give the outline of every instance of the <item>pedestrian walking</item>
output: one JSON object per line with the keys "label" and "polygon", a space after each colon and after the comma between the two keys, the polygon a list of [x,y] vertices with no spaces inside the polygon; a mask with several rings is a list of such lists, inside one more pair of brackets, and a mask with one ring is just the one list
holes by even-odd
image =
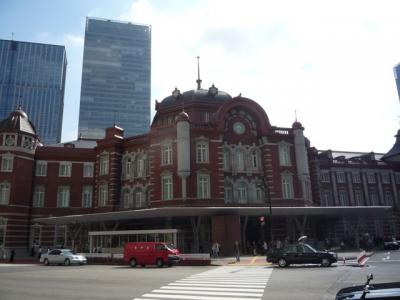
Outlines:
{"label": "pedestrian walking", "polygon": [[42,253],[42,248],[39,244],[38,252],[38,256],[37,256],[39,260],[40,260]]}
{"label": "pedestrian walking", "polygon": [[14,260],[15,254],[15,249],[12,249],[10,253],[9,261],[11,264]]}
{"label": "pedestrian walking", "polygon": [[263,244],[262,249],[263,247],[264,255],[267,255],[268,249],[268,245],[266,241],[264,241]]}
{"label": "pedestrian walking", "polygon": [[236,262],[240,262],[240,245],[238,241],[235,241],[234,246],[234,251],[236,259]]}

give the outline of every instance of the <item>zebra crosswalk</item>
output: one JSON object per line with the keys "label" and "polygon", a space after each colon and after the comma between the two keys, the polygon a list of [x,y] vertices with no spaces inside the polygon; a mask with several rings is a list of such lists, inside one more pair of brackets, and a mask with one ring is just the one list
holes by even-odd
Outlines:
{"label": "zebra crosswalk", "polygon": [[239,267],[224,266],[218,268],[184,278],[168,284],[143,295],[132,300],[180,299],[195,300],[254,300],[261,299],[272,272],[273,268],[257,267]]}

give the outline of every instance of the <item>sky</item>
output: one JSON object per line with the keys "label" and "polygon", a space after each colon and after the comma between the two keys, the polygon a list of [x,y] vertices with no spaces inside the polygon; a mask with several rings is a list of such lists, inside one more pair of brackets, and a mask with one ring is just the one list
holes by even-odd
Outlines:
{"label": "sky", "polygon": [[182,92],[196,88],[197,70],[196,56],[200,56],[200,70],[203,89],[213,85],[233,96],[240,94],[257,102],[264,108],[272,125],[280,127],[291,127],[296,115],[305,128],[305,135],[317,149],[387,153],[395,142],[394,136],[400,127],[400,105],[394,78],[393,67],[400,62],[400,1],[340,0],[248,0],[244,1],[226,0],[68,0],[0,0],[0,39],[10,39],[13,31],[15,40],[65,45],[68,59],[62,138],[63,142],[76,139],[78,135],[79,106],[85,22],[87,16],[152,25],[152,52],[151,113],[153,118],[155,100],[160,101],[171,94],[176,86]]}

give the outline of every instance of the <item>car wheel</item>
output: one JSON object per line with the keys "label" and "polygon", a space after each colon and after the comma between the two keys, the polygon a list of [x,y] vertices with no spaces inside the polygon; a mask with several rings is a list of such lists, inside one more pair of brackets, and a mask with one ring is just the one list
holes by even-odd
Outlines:
{"label": "car wheel", "polygon": [[70,266],[71,263],[69,259],[65,259],[64,264],[66,266]]}
{"label": "car wheel", "polygon": [[134,258],[132,258],[129,263],[131,265],[129,266],[133,268],[136,267],[137,263],[136,259]]}
{"label": "car wheel", "polygon": [[51,265],[50,264],[49,260],[46,258],[44,261],[44,265],[47,266]]}
{"label": "car wheel", "polygon": [[287,267],[288,265],[287,261],[283,258],[280,258],[278,261],[279,268],[280,267]]}
{"label": "car wheel", "polygon": [[321,266],[324,267],[329,267],[331,264],[332,263],[328,260],[330,259],[324,258],[323,258],[321,262]]}
{"label": "car wheel", "polygon": [[162,259],[160,258],[158,258],[156,262],[157,267],[161,268],[162,266],[163,268],[164,263]]}

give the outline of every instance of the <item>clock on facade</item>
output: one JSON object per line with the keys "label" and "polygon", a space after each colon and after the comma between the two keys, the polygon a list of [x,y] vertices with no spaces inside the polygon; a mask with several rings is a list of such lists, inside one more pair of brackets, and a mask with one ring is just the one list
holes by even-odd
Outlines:
{"label": "clock on facade", "polygon": [[5,140],[5,145],[8,146],[14,146],[14,137],[9,135],[8,135]]}
{"label": "clock on facade", "polygon": [[243,123],[239,122],[235,122],[233,125],[233,129],[236,134],[243,134],[245,131],[245,125]]}

